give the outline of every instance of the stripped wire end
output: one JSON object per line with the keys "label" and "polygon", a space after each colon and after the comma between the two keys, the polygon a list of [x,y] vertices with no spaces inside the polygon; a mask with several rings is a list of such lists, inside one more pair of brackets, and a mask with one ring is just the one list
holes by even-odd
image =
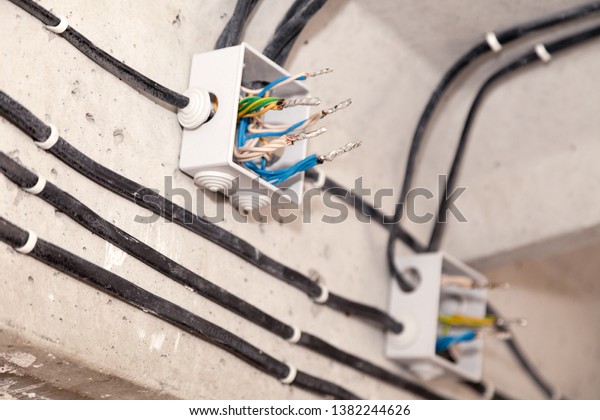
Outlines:
{"label": "stripped wire end", "polygon": [[325,68],[312,72],[307,72],[305,73],[306,77],[314,77],[329,73],[333,72],[333,69],[331,68]]}
{"label": "stripped wire end", "polygon": [[352,142],[348,143],[344,146],[332,151],[326,154],[319,155],[317,159],[320,164],[326,161],[333,161],[337,157],[353,150],[361,146],[362,141]]}
{"label": "stripped wire end", "polygon": [[524,318],[518,318],[509,320],[500,318],[496,320],[496,326],[501,327],[506,327],[509,325],[516,325],[520,327],[526,327],[528,324],[528,320]]}
{"label": "stripped wire end", "polygon": [[326,116],[336,112],[345,108],[346,108],[352,104],[352,99],[348,99],[328,109],[321,111],[321,118],[323,118]]}
{"label": "stripped wire end", "polygon": [[284,100],[283,103],[282,108],[289,108],[297,106],[317,106],[321,104],[322,103],[320,99],[319,98],[303,97],[305,98],[300,98],[290,99]]}
{"label": "stripped wire end", "polygon": [[285,137],[287,145],[293,145],[297,141],[310,139],[318,136],[323,134],[327,132],[327,130],[324,126],[320,128],[309,132],[303,132],[298,134],[292,135],[286,135]]}
{"label": "stripped wire end", "polygon": [[489,282],[489,284],[487,286],[488,289],[492,289],[505,290],[510,288],[510,284],[507,282]]}
{"label": "stripped wire end", "polygon": [[513,336],[511,332],[505,331],[482,330],[478,330],[476,336],[477,334],[477,338],[492,338],[505,341],[511,339]]}
{"label": "stripped wire end", "polygon": [[455,286],[463,288],[474,289],[507,289],[511,286],[506,282],[493,282],[481,283],[472,278],[467,276],[457,275],[451,275],[443,274],[441,280],[441,287],[451,286]]}

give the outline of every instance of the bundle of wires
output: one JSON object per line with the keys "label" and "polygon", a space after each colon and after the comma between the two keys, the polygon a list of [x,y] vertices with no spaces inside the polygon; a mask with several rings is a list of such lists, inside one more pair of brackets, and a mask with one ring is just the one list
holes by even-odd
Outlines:
{"label": "bundle of wires", "polygon": [[[413,135],[407,159],[404,176],[396,206],[387,243],[387,261],[389,269],[402,290],[408,291],[412,290],[412,286],[395,265],[395,248],[400,228],[400,224],[405,204],[412,185],[422,144],[428,127],[433,115],[450,86],[466,69],[484,55],[505,49],[509,44],[530,34],[587,17],[600,11],[600,0],[533,21],[523,23],[496,33],[488,33],[486,39],[479,42],[457,60],[443,76],[430,97],[420,117]],[[439,249],[444,224],[436,223],[427,248],[430,252]]]}
{"label": "bundle of wires", "polygon": [[296,386],[320,394],[327,395],[340,399],[358,399],[356,395],[342,387],[330,382],[303,372],[290,365],[279,360],[227,330],[175,304],[152,293],[117,275],[38,237],[32,232],[21,229],[0,216],[0,241],[15,248],[19,252],[33,258],[105,293],[119,300],[142,310],[192,335],[217,346],[252,366],[286,384]]}
{"label": "bundle of wires", "polygon": [[[139,184],[101,165],[78,150],[58,135],[58,141],[46,151],[53,155],[70,167],[104,188],[194,233],[211,241],[265,272],[301,291],[318,302],[336,310],[363,318],[392,331],[399,333],[402,329],[402,325],[388,314],[380,309],[351,300],[338,295],[299,272],[271,258],[249,243],[203,218],[177,205],[148,187]],[[43,143],[51,136],[54,130],[9,96],[0,90],[0,116],[5,118],[28,135],[37,143]]]}
{"label": "bundle of wires", "polygon": [[300,81],[323,74],[331,72],[330,68],[311,73],[305,72],[292,76],[283,76],[267,84],[263,89],[251,89],[242,87],[241,93],[247,95],[239,100],[238,111],[238,122],[236,144],[234,155],[235,159],[247,168],[256,173],[263,179],[275,185],[284,182],[299,173],[304,172],[325,161],[330,160],[359,146],[361,142],[352,142],[337,150],[324,155],[312,154],[288,167],[275,170],[267,168],[272,161],[273,152],[293,145],[298,141],[313,138],[325,132],[325,127],[309,132],[304,131],[326,116],[350,105],[351,101],[347,100],[331,108],[314,113],[307,118],[290,125],[276,125],[265,123],[264,116],[271,111],[279,111],[292,106],[307,106],[318,105],[322,102],[317,98],[299,98],[290,100],[268,96],[273,90],[295,81]]}
{"label": "bundle of wires", "polygon": [[29,170],[0,151],[0,171],[15,184],[26,191],[31,191],[31,186],[41,185],[40,190],[35,196],[52,205],[56,211],[70,218],[92,233],[105,240],[174,281],[289,342],[310,350],[376,378],[425,398],[440,399],[444,397],[418,384],[355,355],[347,352],[310,333],[288,324],[264,311],[213,283],[163,254],[101,217],[83,203],[57,186]]}
{"label": "bundle of wires", "polygon": [[[396,207],[396,211],[393,217],[386,216],[348,189],[327,178],[322,182],[324,191],[342,198],[349,204],[361,209],[365,215],[375,217],[375,221],[390,230],[387,252],[388,264],[392,273],[403,290],[411,290],[412,286],[396,268],[394,263],[396,239],[399,239],[416,252],[439,249],[444,230],[444,224],[437,224],[428,245],[423,245],[402,228],[400,221],[406,197],[410,189],[417,164],[417,159],[426,130],[434,112],[449,87],[468,66],[487,53],[495,51],[488,41],[482,41],[469,50],[446,72],[431,96],[421,116],[414,134],[407,161],[404,180]],[[535,32],[579,20],[600,12],[600,1],[595,1],[540,19],[520,24],[495,34],[490,32],[488,36],[496,39],[501,48],[512,42]],[[524,369],[545,394],[550,397],[556,397],[554,389],[540,374],[512,336],[505,341]],[[314,171],[310,171],[306,174],[313,180],[317,180],[318,174]],[[497,315],[498,310],[488,304],[488,313]],[[508,332],[508,325],[496,325],[497,330]],[[588,34],[572,38],[581,41],[590,38]],[[455,161],[459,164],[464,148],[462,146]],[[578,43],[571,40],[562,46],[567,47]],[[550,53],[553,47],[545,46]],[[498,76],[490,78],[495,80]]]}
{"label": "bundle of wires", "polygon": [[[439,315],[438,320],[441,332],[436,341],[436,353],[443,353],[451,347],[458,344],[472,341],[481,336],[480,332],[487,328],[496,326],[496,318],[492,316],[480,317],[469,316],[457,313],[450,315]],[[463,329],[468,328],[467,330],[456,333],[456,328]]]}
{"label": "bundle of wires", "polygon": [[472,330],[466,330],[468,331],[455,335],[444,335],[440,337],[436,340],[436,353],[441,353],[447,350],[452,346],[465,342],[469,342],[474,340],[478,337],[476,331]]}
{"label": "bundle of wires", "polygon": [[494,326],[496,322],[496,318],[492,316],[487,316],[483,318],[470,316],[459,314],[455,314],[451,315],[440,315],[437,320],[442,324],[446,326],[455,327],[470,327],[475,328],[490,327]]}
{"label": "bundle of wires", "polygon": [[[153,97],[180,108],[185,107],[189,102],[188,98],[161,86],[110,56],[70,27],[61,36],[105,69],[136,88],[145,92]],[[420,142],[435,108],[450,84],[465,68],[479,57],[490,51],[490,46],[483,42],[474,47],[455,64],[444,77],[433,94],[423,113],[415,134],[408,161],[404,186],[410,186]],[[497,41],[503,46],[532,32],[585,17],[600,11],[600,2],[597,1],[539,20],[522,24],[496,34]],[[360,314],[390,327],[395,327],[396,323],[380,311],[343,299],[338,296],[330,296],[326,304],[339,310],[351,308],[353,313]],[[108,188],[125,196],[127,182],[119,182],[117,187],[85,170],[88,163],[97,168],[97,163],[87,158],[70,161],[70,155],[62,150],[56,156],[71,162],[80,171]],[[548,395],[552,395],[552,387],[543,380],[513,339],[506,341],[525,369]],[[31,0],[10,0],[48,25],[57,25],[60,20],[52,14]],[[393,258],[393,247],[396,238],[400,238],[417,252],[421,252],[424,247],[407,234],[399,224],[399,218],[395,214],[394,222],[391,226],[390,245],[388,249],[388,256]],[[266,258],[268,261],[255,262],[256,265],[275,275],[292,283],[299,278],[304,278],[301,274]],[[358,204],[376,217],[376,221],[383,223],[392,219],[385,216],[351,193],[346,194],[341,186],[326,178],[325,186],[332,185],[336,188],[328,192],[349,197],[346,201]],[[314,14],[325,1],[297,0],[283,21],[282,25],[296,14],[300,17],[301,6],[312,4],[317,5],[309,11]],[[239,36],[243,24],[249,15],[256,2],[250,7],[244,7],[245,0],[241,0],[239,18],[233,24],[239,32],[232,39]],[[295,37],[290,37],[285,43],[285,54],[268,54],[280,64],[284,62]],[[168,208],[160,206],[150,209],[164,216],[171,214]],[[302,288],[311,296],[318,292],[318,286],[309,287],[307,282]],[[226,39],[221,47],[235,44],[236,40]],[[247,255],[243,252],[236,252],[234,247],[225,247],[243,257]],[[304,21],[299,25],[300,29],[311,15],[307,13],[303,16]],[[497,316],[497,310],[490,306],[488,312]],[[64,146],[62,138],[56,148]],[[404,193],[398,201],[402,204]],[[179,209],[170,209],[178,213]],[[257,250],[250,246],[249,250]]]}
{"label": "bundle of wires", "polygon": [[302,30],[313,16],[325,5],[326,0],[295,0],[286,13],[282,20],[276,28],[272,37],[263,51],[264,55],[268,57],[280,65],[284,64],[295,42],[299,36]]}

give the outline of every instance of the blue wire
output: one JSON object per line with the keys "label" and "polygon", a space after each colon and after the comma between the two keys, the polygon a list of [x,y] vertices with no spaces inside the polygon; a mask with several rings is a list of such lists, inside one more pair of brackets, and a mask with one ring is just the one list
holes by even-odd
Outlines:
{"label": "blue wire", "polygon": [[[262,178],[275,185],[281,183],[300,172],[306,171],[319,163],[315,153],[289,167],[274,171],[266,170],[266,159],[262,159],[260,167],[254,162],[243,162],[244,166],[255,172]],[[237,143],[238,149],[242,147],[251,139],[262,137],[280,137],[293,131],[305,123],[306,119],[296,123],[285,130],[278,132],[270,132],[247,134],[247,129],[250,122],[250,118],[241,118],[238,126],[237,139]],[[262,97],[268,91],[278,84],[288,79],[291,76],[284,76],[273,81],[263,88],[257,96]],[[300,76],[294,80],[305,80],[307,76]]]}
{"label": "blue wire", "polygon": [[276,185],[288,179],[296,174],[307,170],[317,165],[318,161],[317,155],[313,154],[289,167],[274,171],[266,170],[261,169],[255,162],[244,162],[244,165],[258,174],[259,176],[267,181]]}
{"label": "blue wire", "polygon": [[442,352],[446,350],[451,346],[459,343],[469,341],[473,341],[477,337],[477,333],[473,330],[470,330],[458,335],[438,337],[436,341],[436,353]]}
{"label": "blue wire", "polygon": [[[269,182],[273,183],[274,185],[283,182],[298,173],[310,169],[318,164],[318,160],[316,155],[312,155],[304,159],[289,167],[274,171],[265,170],[264,167],[260,167],[254,162],[244,162],[243,165],[258,174],[262,178]],[[238,147],[243,147],[249,139],[250,137],[245,134],[250,120],[250,118],[241,118],[238,128],[237,139]],[[285,131],[292,131],[297,126],[304,122],[299,122]]]}

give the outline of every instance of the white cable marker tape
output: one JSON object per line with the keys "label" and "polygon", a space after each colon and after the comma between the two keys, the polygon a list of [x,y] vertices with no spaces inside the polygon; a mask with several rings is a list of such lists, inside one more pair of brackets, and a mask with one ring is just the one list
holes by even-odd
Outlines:
{"label": "white cable marker tape", "polygon": [[293,383],[295,379],[297,374],[297,370],[294,366],[287,363],[285,364],[289,367],[289,371],[288,375],[284,378],[280,380],[283,384],[289,385]]}
{"label": "white cable marker tape", "polygon": [[503,48],[503,47],[498,40],[495,33],[493,32],[488,32],[486,35],[486,41],[491,50],[496,53],[500,52]]}
{"label": "white cable marker tape", "polygon": [[540,43],[535,46],[535,52],[542,62],[547,63],[551,61],[552,57],[550,53],[546,49],[545,45]]}
{"label": "white cable marker tape", "polygon": [[39,175],[36,183],[33,187],[29,188],[23,188],[23,190],[31,194],[36,195],[37,195],[43,191],[46,185],[46,180],[43,176]]}
{"label": "white cable marker tape", "polygon": [[50,31],[57,34],[62,34],[68,27],[69,26],[68,21],[65,17],[60,16],[56,16],[60,19],[60,22],[55,26],[46,25],[45,28]]}
{"label": "white cable marker tape", "polygon": [[59,138],[59,134],[58,130],[54,125],[50,124],[49,125],[51,129],[51,133],[47,140],[46,140],[42,142],[37,141],[35,142],[38,146],[39,147],[44,150],[48,150],[54,146],[57,142]]}
{"label": "white cable marker tape", "polygon": [[29,234],[27,241],[23,246],[14,249],[18,252],[24,254],[29,254],[35,247],[37,243],[38,238],[36,234],[33,232],[28,230],[28,234]]}
{"label": "white cable marker tape", "polygon": [[319,285],[321,289],[321,293],[318,297],[314,298],[314,302],[322,304],[326,302],[327,302],[329,295],[329,291],[327,287],[322,284],[319,284]]}
{"label": "white cable marker tape", "polygon": [[293,335],[289,338],[287,338],[287,341],[293,344],[294,344],[298,343],[301,337],[302,333],[302,331],[298,328],[296,326],[292,326],[293,330]]}
{"label": "white cable marker tape", "polygon": [[316,188],[322,188],[325,184],[326,176],[324,171],[320,168],[314,168],[314,171],[317,172],[318,176],[317,180],[313,181],[313,186]]}

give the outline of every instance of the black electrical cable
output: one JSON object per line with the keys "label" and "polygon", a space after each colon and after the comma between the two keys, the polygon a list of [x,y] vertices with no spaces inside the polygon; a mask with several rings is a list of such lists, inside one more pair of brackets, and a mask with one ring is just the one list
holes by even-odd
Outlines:
{"label": "black electrical cable", "polygon": [[[538,53],[533,51],[524,55],[504,66],[487,79],[480,88],[472,104],[465,122],[459,142],[455,153],[446,184],[441,192],[441,197],[445,197],[448,190],[453,190],[456,186],[461,166],[465,153],[474,119],[488,90],[499,80],[529,65],[537,62],[541,60]],[[593,39],[600,36],[600,25],[560,39],[549,43],[544,44],[547,52],[551,55]],[[448,202],[442,199],[439,204],[437,221],[434,226],[428,246],[428,251],[437,251],[440,247],[447,223],[441,222],[439,216],[447,211],[448,207]]]}
{"label": "black electrical cable", "polygon": [[[586,16],[597,11],[599,4],[597,2],[579,8],[568,11],[556,16],[517,27],[511,30],[505,31],[497,36],[500,43],[505,44],[530,32],[550,27],[560,23]],[[183,97],[184,99],[179,103],[175,103],[161,97],[161,94],[153,94],[152,85],[163,88],[126,66],[124,67],[130,71],[123,77],[132,85],[139,88],[140,83],[148,82],[146,88],[141,88],[143,90],[150,95],[176,106],[181,107],[187,105],[187,98]],[[56,25],[60,20],[34,3],[15,0],[10,0],[14,3],[38,18],[47,25]],[[444,83],[439,85],[441,88],[438,93],[437,97],[433,96],[429,105],[434,104],[429,108],[431,114],[440,98],[450,83],[463,68],[458,68],[458,71]],[[119,65],[125,66],[118,62],[107,54],[102,52],[99,59],[113,60],[117,63],[113,66],[118,69]],[[96,61],[92,53],[96,47],[80,35],[87,42],[90,52],[85,54]],[[117,75],[110,65],[105,65],[98,63],[112,73]],[[424,121],[422,132],[429,121],[430,115]],[[464,67],[470,62],[476,59],[470,57]],[[389,236],[392,238],[400,234],[397,233]],[[392,233],[399,228],[393,227]],[[487,52],[486,48],[481,54]],[[416,155],[417,149],[412,154]],[[476,48],[470,51],[475,52]],[[69,27],[68,31],[73,30]],[[139,74],[140,78],[136,79]],[[396,222],[393,226],[397,226]]]}
{"label": "black electrical cable", "polygon": [[[452,82],[472,63],[491,50],[487,42],[481,42],[459,59],[444,76],[433,93],[420,119],[413,138],[406,167],[406,173],[395,215],[390,218],[364,201],[361,197],[344,188],[327,177],[322,188],[325,192],[342,198],[347,203],[354,206],[383,226],[390,229],[390,241],[388,245],[388,258],[393,273],[399,274],[393,265],[393,257],[396,237],[401,240],[416,252],[422,252],[428,249],[400,227],[399,223],[403,203],[412,183],[417,157],[421,142],[429,122],[440,100]],[[594,2],[550,16],[520,25],[501,32],[495,36],[500,44],[505,45],[530,33],[586,17],[600,10],[600,2]],[[507,343],[514,355],[531,377],[544,391],[547,395],[551,396],[551,386],[544,381],[515,341],[511,339]],[[481,384],[474,383],[467,384],[480,392],[486,388]],[[316,180],[318,176],[316,172],[308,171],[307,178]],[[499,400],[509,398],[501,393],[496,393]],[[408,289],[413,288],[405,283],[403,288]],[[489,313],[493,313],[491,304]],[[303,0],[297,0],[298,4]]]}
{"label": "black electrical cable", "polygon": [[[330,178],[325,176],[323,184],[320,188],[327,194],[340,198],[347,204],[360,211],[362,215],[367,217],[371,220],[373,220],[388,230],[391,229],[393,217],[385,214],[364,200],[362,196],[355,194]],[[417,253],[423,252],[427,249],[422,244],[401,226],[399,226],[397,236],[407,246]],[[315,170],[310,170],[305,173],[306,178],[312,181],[317,181],[319,176]]]}
{"label": "black electrical cable", "polygon": [[[484,395],[489,391],[487,387],[491,385],[482,382],[478,382],[464,381],[462,383],[479,393]],[[502,392],[495,389],[492,394],[491,399],[496,400],[513,400],[515,399]]]}
{"label": "black electrical cable", "polygon": [[[546,380],[543,377],[541,373],[529,359],[519,344],[514,337],[508,325],[496,325],[496,330],[503,332],[507,332],[511,335],[505,342],[509,349],[515,357],[523,369],[544,393],[547,397],[555,399],[559,397],[564,398],[564,396],[560,395],[557,389]],[[496,318],[501,318],[501,315],[498,311],[492,304],[488,303],[487,308],[487,313]]]}
{"label": "black electrical cable", "polygon": [[[392,225],[388,224],[392,217],[384,214],[382,212],[363,200],[361,196],[354,193],[329,178],[326,178],[322,187],[323,192],[341,198],[349,205],[359,209],[378,223],[387,229]],[[420,253],[425,252],[426,248],[400,226],[398,233],[398,238],[402,241],[416,253]],[[483,383],[467,381],[463,383],[477,392],[483,395],[487,392],[487,385]],[[495,389],[490,399],[499,400],[508,400],[513,399],[502,392]],[[306,174],[309,179],[317,181],[318,177],[318,173],[309,170]],[[527,360],[524,354],[519,354],[517,358]]]}
{"label": "black electrical cable", "polygon": [[[365,213],[373,216],[374,220],[386,228],[390,226],[386,221],[390,220],[391,216],[385,215],[364,201],[361,196],[356,195],[344,187],[327,178],[322,188],[324,192],[343,198],[346,203],[353,206],[358,202]],[[506,341],[509,348],[524,369],[532,378],[537,383],[547,384],[539,372],[533,368],[533,365],[513,337]],[[426,251],[426,247],[421,244],[408,233],[403,231],[400,226],[399,235],[399,239],[416,252],[419,253]],[[463,383],[481,394],[485,394],[487,390],[485,383],[465,381]],[[491,399],[506,400],[515,399],[496,389]],[[500,318],[492,304],[488,303],[488,314]],[[312,172],[308,177],[316,180],[318,175]],[[500,329],[502,331],[509,331],[509,328],[505,326]],[[543,389],[551,389],[551,385],[545,385]]]}
{"label": "black electrical cable", "polygon": [[234,46],[240,43],[241,36],[247,20],[259,2],[261,0],[238,0],[231,18],[226,25],[215,45],[215,49],[219,49]]}
{"label": "black electrical cable", "polygon": [[[75,148],[62,138],[48,151],[73,169],[105,188],[189,230],[224,248],[272,276],[302,291],[312,298],[316,299],[322,295],[322,287],[303,274],[267,256],[249,243],[218,226],[173,203],[152,190],[122,176],[99,164]],[[27,109],[0,90],[0,115],[19,128],[37,142],[42,142],[49,138],[51,129]],[[324,304],[339,311],[361,317],[384,327],[394,332],[400,332],[403,326],[382,310],[350,300],[329,292],[328,297]]]}
{"label": "black electrical cable", "polygon": [[[279,23],[274,32],[271,38],[274,38],[276,33],[282,28],[282,26],[295,16],[300,10],[308,5],[312,0],[295,0],[293,4],[289,8],[284,16]],[[289,39],[285,46],[281,50],[278,55],[271,58],[276,62],[283,67],[300,33],[303,28],[301,28],[297,35]],[[305,24],[309,22],[307,18]]]}
{"label": "black electrical cable", "polygon": [[[44,263],[113,297],[151,314],[193,335],[219,347],[278,380],[286,379],[291,372],[290,366],[276,359],[230,332],[114,274],[44,240],[38,238],[34,248],[28,255]],[[293,385],[307,390],[341,399],[358,399],[356,395],[337,385],[297,370]],[[0,240],[16,249],[25,246],[29,239],[29,233],[0,217]]]}
{"label": "black electrical cable", "polygon": [[263,54],[282,66],[285,62],[293,45],[300,33],[307,23],[323,6],[327,0],[296,0],[292,5],[276,29],[272,37],[263,52]]}
{"label": "black electrical cable", "polygon": [[288,9],[278,25],[275,30],[274,33],[278,32],[285,24],[287,22],[300,12],[303,9],[309,5],[313,0],[295,0],[291,6]]}
{"label": "black electrical cable", "polygon": [[[442,198],[446,191],[455,187],[468,142],[471,128],[476,115],[488,90],[499,80],[508,75],[540,60],[539,54],[534,51],[524,55],[504,66],[489,77],[480,88],[470,108],[449,173],[447,184],[442,193]],[[551,55],[591,40],[600,36],[600,25],[543,45],[546,50]],[[555,397],[554,389],[539,373],[525,355],[515,339],[509,339],[507,344],[514,355],[533,380],[543,391],[549,397]],[[445,224],[436,223],[428,246],[428,250],[436,250],[440,245],[445,229]],[[438,210],[438,215],[447,210],[447,203],[442,201]],[[497,316],[497,312],[492,305],[488,305],[488,312],[492,315]],[[508,331],[507,327],[498,327],[502,330]]]}
{"label": "black electrical cable", "polygon": [[[440,196],[445,197],[447,190],[452,190],[455,186],[467,143],[469,134],[474,118],[483,98],[491,86],[501,78],[530,64],[537,62],[540,58],[536,52],[530,52],[507,65],[489,77],[480,89],[470,109],[452,165],[448,178],[447,184]],[[509,348],[522,367],[547,396],[554,397],[553,387],[543,378],[519,346],[515,339],[512,338],[506,342]],[[600,36],[600,27],[595,27],[544,45],[549,54],[553,54]],[[429,251],[437,250],[440,246],[446,224],[438,222],[435,226],[428,247]],[[447,202],[442,201],[438,210],[438,216],[447,210]],[[349,198],[352,194],[341,187],[335,186],[340,190],[339,194]],[[492,305],[488,305],[488,312],[492,315],[497,314]],[[356,197],[346,200],[350,204]],[[383,216],[375,220],[384,220]],[[506,326],[502,330],[509,330]],[[359,201],[362,206],[365,202]]]}
{"label": "black electrical cable", "polygon": [[[451,84],[465,68],[481,56],[490,51],[490,46],[485,42],[481,42],[460,58],[450,70],[445,74],[432,95],[421,117],[413,138],[406,167],[406,173],[395,215],[391,218],[392,226],[388,225],[390,218],[362,200],[362,197],[356,195],[327,178],[322,188],[327,193],[343,198],[345,202],[358,208],[366,215],[371,217],[383,226],[391,229],[388,245],[388,260],[397,279],[403,282],[403,278],[393,265],[393,257],[396,237],[401,240],[416,252],[422,252],[427,249],[400,227],[399,221],[402,211],[402,205],[411,185],[421,141],[425,133],[428,124],[441,98]],[[509,43],[533,32],[585,17],[600,11],[600,2],[595,2],[548,17],[523,24],[501,32],[495,36],[501,45]],[[513,339],[508,344],[515,356],[537,384],[544,384],[540,375],[531,369],[532,365]],[[317,174],[312,171],[308,171],[307,178],[317,180]],[[483,389],[483,385],[475,383],[470,383],[474,389]],[[402,283],[403,289],[412,289],[410,284]],[[549,387],[541,386],[548,395]],[[286,15],[282,23],[290,18]],[[499,393],[498,398],[506,397]],[[303,1],[297,0],[295,4]]]}
{"label": "black electrical cable", "polygon": [[[447,399],[435,391],[430,390],[426,387],[415,382],[410,381],[384,369],[367,362],[364,368],[370,371],[370,375],[388,383],[400,387],[405,390],[413,393],[427,399]],[[359,366],[366,362],[359,358],[350,354],[343,352],[320,339],[310,334],[303,333],[299,343],[300,344],[317,352],[330,354],[332,358],[336,359],[342,363],[352,366]]]}
{"label": "black electrical cable", "polygon": [[[466,67],[482,55],[490,51],[489,45],[485,42],[481,42],[462,57],[455,64],[446,74],[432,95],[421,117],[415,133],[406,169],[411,174],[403,179],[408,180],[407,186],[403,190],[410,188],[415,168],[416,158],[419,148],[419,144],[426,130],[428,124],[441,98],[452,82]],[[399,222],[393,222],[397,216],[388,216],[365,201],[361,197],[354,194],[332,180],[326,177],[322,188],[325,192],[343,199],[347,203],[361,210],[363,214],[374,219],[378,223],[387,229],[392,231],[390,237],[395,233],[399,239],[416,252],[422,252],[426,250],[426,246],[422,245],[411,235],[403,229]],[[595,2],[577,8],[571,9],[550,17],[526,23],[504,31],[498,35],[497,39],[505,44],[524,36],[533,31],[540,30],[573,20],[583,18],[600,10],[600,2]],[[311,0],[296,0],[283,18],[276,31],[296,13],[299,8]],[[317,172],[310,170],[306,172],[306,178],[317,181],[318,176]],[[286,54],[278,64],[283,65],[287,57]],[[286,45],[291,48],[295,39]],[[397,209],[401,216],[401,209]]]}
{"label": "black electrical cable", "polygon": [[[423,138],[428,125],[438,104],[452,82],[472,63],[485,54],[492,50],[486,41],[482,41],[461,57],[444,75],[432,94],[418,122],[411,144],[405,169],[405,174],[396,206],[387,246],[387,260],[390,271],[403,291],[411,290],[412,286],[395,266],[395,245],[398,232],[398,228],[403,212],[403,208],[413,180],[418,156]],[[494,34],[500,45],[505,45],[531,33],[552,27],[575,20],[580,19],[600,11],[600,2],[596,1],[588,4],[564,11],[554,15],[522,24]]]}
{"label": "black electrical cable", "polygon": [[[99,165],[61,139],[50,152],[89,178],[124,197],[132,200],[143,207],[171,220],[192,231],[220,245],[265,271],[303,291],[313,298],[319,297],[322,289],[307,277],[271,259],[243,240],[175,205],[148,188],[143,187]],[[95,61],[99,58],[99,64],[112,73],[140,85],[143,90],[152,96],[170,103],[166,98],[164,88],[121,63],[89,42],[72,28],[68,28],[63,34],[70,42],[81,38],[88,43],[73,43],[75,47],[83,46],[87,55]],[[367,319],[395,332],[399,332],[402,326],[383,311],[330,293],[326,305],[334,309]],[[48,25],[56,25],[60,21],[57,17],[37,4],[29,0],[10,0],[15,4]],[[41,126],[29,134],[39,141],[46,138],[51,129],[38,120]],[[3,109],[7,114],[17,118],[12,122],[19,121],[17,114]],[[126,74],[121,74],[118,65],[125,66]],[[156,92],[145,88],[149,86],[160,89]],[[193,225],[188,225],[185,220],[194,220]],[[185,104],[173,104],[179,107],[187,105],[187,101]],[[8,98],[5,94],[2,99]],[[8,104],[3,100],[4,106]],[[13,101],[13,105],[19,105]]]}
{"label": "black electrical cable", "polygon": [[[109,54],[96,46],[89,40],[70,26],[60,35],[81,52],[101,67],[121,80],[138,90],[140,90],[154,98],[178,108],[185,108],[189,102],[189,98],[165,87],[147,77],[113,57]],[[14,4],[30,14],[46,25],[55,26],[60,23],[60,19],[50,12],[38,4],[31,0],[9,0]]]}
{"label": "black electrical cable", "polygon": [[[364,201],[362,197],[353,193],[331,179],[325,176],[323,185],[320,187],[324,192],[342,199],[348,204],[361,211],[363,215],[372,219],[387,229],[391,229],[393,222],[393,216],[386,215],[368,203]],[[298,14],[301,9],[306,7],[312,0],[295,0],[288,10],[275,30],[275,35],[294,15]],[[414,237],[400,226],[397,226],[397,234],[399,239],[416,252],[423,252],[426,248],[418,242]],[[299,34],[289,40],[280,54],[273,58],[278,59],[277,63],[283,66],[287,59],[289,53]],[[305,173],[306,178],[313,181],[317,181],[319,176],[315,170],[310,170]],[[305,18],[304,26],[310,19],[312,15]]]}
{"label": "black electrical cable", "polygon": [[[53,184],[44,180],[43,188],[37,195],[60,212],[66,215],[94,234],[107,241],[169,278],[191,289],[195,292],[282,338],[288,340],[296,334],[293,327],[273,317],[184,267],[102,218],[88,207]],[[421,397],[431,399],[445,399],[441,395],[365,360],[337,348],[312,334],[301,332],[298,344],[331,359],[356,369],[377,379],[383,380],[406,391],[412,392]],[[40,178],[35,174],[0,151],[0,172],[19,187],[25,189],[31,188],[38,184]]]}

